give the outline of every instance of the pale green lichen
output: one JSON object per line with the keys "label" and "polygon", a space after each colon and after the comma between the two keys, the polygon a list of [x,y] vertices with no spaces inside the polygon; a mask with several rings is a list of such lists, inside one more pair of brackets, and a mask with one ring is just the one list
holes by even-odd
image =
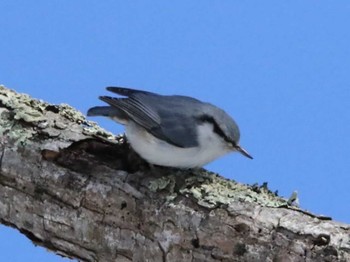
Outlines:
{"label": "pale green lichen", "polygon": [[80,124],[86,121],[85,116],[79,111],[67,104],[60,104],[59,107],[59,114],[63,116],[71,121],[75,122]]}
{"label": "pale green lichen", "polygon": [[206,171],[205,169],[198,169],[196,170],[184,170],[172,171],[169,175],[154,179],[149,182],[148,187],[152,192],[158,192],[164,190],[170,195],[166,202],[170,202],[173,200],[180,194],[185,196],[194,198],[197,202],[200,205],[207,208],[214,208],[221,205],[229,205],[235,201],[256,203],[262,206],[274,207],[287,206],[287,200],[279,197],[270,191],[264,186],[261,187],[244,185],[228,179],[225,179],[214,173]]}
{"label": "pale green lichen", "polygon": [[28,144],[28,139],[32,137],[34,133],[34,130],[24,130],[22,126],[20,124],[16,123],[11,119],[12,117],[10,111],[4,108],[1,108],[0,119],[0,136],[2,140],[6,140],[1,142],[6,143],[8,139],[9,140],[14,141],[15,144],[24,145]]}
{"label": "pale green lichen", "polygon": [[113,140],[118,140],[118,136],[117,138],[113,133],[107,131],[96,124],[95,122],[91,121],[86,121],[85,125],[83,128],[83,134],[90,136],[97,136],[106,139],[111,142],[115,141]]}
{"label": "pale green lichen", "polygon": [[[69,123],[75,123],[80,124],[84,135],[101,137],[112,141],[115,139],[114,135],[100,127],[95,123],[86,120],[84,115],[80,112],[67,104],[55,105],[50,104],[41,100],[34,99],[26,94],[20,94],[3,86],[0,85],[0,107],[2,107],[3,111],[10,112],[8,116],[0,120],[0,134],[8,133],[11,138],[18,140],[17,142],[23,143],[34,135],[35,131],[27,128],[25,131],[21,125],[17,125],[19,120],[30,124],[33,127],[41,129],[52,128],[48,134],[54,134],[59,135],[61,130],[67,129]],[[58,114],[69,121],[65,124],[64,121],[50,121],[48,113],[50,111]]]}
{"label": "pale green lichen", "polygon": [[0,100],[2,105],[8,109],[12,109],[11,110],[14,114],[14,120],[23,120],[29,123],[34,122],[38,122],[43,120],[43,113],[44,109],[48,104],[38,100],[31,99],[28,95],[24,94],[19,94],[0,85]]}
{"label": "pale green lichen", "polygon": [[163,177],[156,179],[150,181],[148,187],[152,192],[155,192],[163,190],[168,187],[168,191],[173,194],[175,185],[175,180],[174,176],[163,176]]}
{"label": "pale green lichen", "polygon": [[234,201],[254,202],[263,206],[276,207],[286,205],[287,200],[276,196],[271,192],[266,189],[262,189],[258,192],[254,191],[252,187],[234,182],[230,180],[224,179],[210,172],[203,172],[201,176],[193,176],[185,180],[188,183],[179,190],[181,194],[190,195],[196,199],[197,199],[199,205],[210,208],[213,208],[221,204],[228,205]]}
{"label": "pale green lichen", "polygon": [[166,199],[166,204],[170,204],[175,200],[178,195],[175,191],[176,181],[175,176],[165,176],[149,181],[148,186],[148,188],[150,191],[155,193],[164,190],[166,190],[167,194]]}
{"label": "pale green lichen", "polygon": [[50,104],[41,100],[31,98],[29,95],[25,94],[16,93],[15,91],[8,89],[4,86],[0,86],[0,101],[3,106],[9,109],[15,113],[14,118],[16,120],[23,120],[29,123],[35,122],[39,122],[45,120],[45,113],[49,106],[56,108],[58,113],[59,114],[69,120],[76,123],[82,123],[86,121],[84,115],[80,112],[67,104],[55,105]]}
{"label": "pale green lichen", "polygon": [[42,113],[38,112],[38,111],[31,108],[17,108],[12,111],[15,113],[14,119],[17,120],[23,120],[28,123],[44,121],[45,119]]}
{"label": "pale green lichen", "polygon": [[[82,133],[85,135],[92,136],[96,136],[101,138],[106,139],[110,142],[117,142],[114,134],[108,131],[107,131],[101,127],[95,122],[86,120],[85,116],[79,111],[72,107],[66,104],[60,104],[59,109],[59,113],[63,116],[71,121],[76,122],[74,123],[82,124]],[[62,129],[64,128],[61,123],[60,126],[57,126],[58,129]]]}
{"label": "pale green lichen", "polygon": [[[198,200],[200,200],[202,196],[202,192],[200,190],[202,189],[195,187],[193,187],[191,191],[190,191],[193,197],[197,199]],[[186,190],[182,190],[179,192],[183,193],[186,193]],[[188,191],[187,192],[188,194]]]}

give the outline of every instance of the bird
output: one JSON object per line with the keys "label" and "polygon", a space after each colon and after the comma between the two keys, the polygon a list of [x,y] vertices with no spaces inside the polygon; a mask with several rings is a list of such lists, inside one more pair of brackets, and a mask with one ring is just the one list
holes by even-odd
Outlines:
{"label": "bird", "polygon": [[99,99],[109,105],[105,106],[98,106],[90,108],[87,113],[88,116],[105,116],[125,126],[125,135],[133,150],[142,158],[152,165],[186,169],[199,168],[230,152],[238,152],[248,158],[253,159],[251,155],[239,145],[240,131],[235,121],[223,110],[209,103],[201,101],[191,97],[179,95],[162,95],[146,91],[122,87],[106,87],[108,91],[119,95],[122,97],[100,96]]}

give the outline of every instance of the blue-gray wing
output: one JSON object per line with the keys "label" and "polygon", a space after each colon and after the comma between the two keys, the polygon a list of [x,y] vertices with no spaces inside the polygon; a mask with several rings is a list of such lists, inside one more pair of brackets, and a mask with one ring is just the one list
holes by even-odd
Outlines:
{"label": "blue-gray wing", "polygon": [[114,107],[122,111],[131,119],[148,130],[160,125],[161,121],[159,115],[150,108],[141,103],[135,99],[131,98],[114,98],[106,96],[101,96],[100,99],[105,102]]}
{"label": "blue-gray wing", "polygon": [[187,111],[186,103],[192,101],[191,98],[176,96],[162,96],[155,94],[138,90],[118,88],[118,90],[113,90],[114,92],[122,95],[129,96],[128,98],[115,98],[103,96],[100,99],[115,108],[122,111],[132,120],[144,128],[154,136],[176,146],[184,148],[193,147],[198,145],[195,121]]}
{"label": "blue-gray wing", "polygon": [[160,129],[153,132],[153,135],[157,137],[159,134],[163,134],[167,139],[168,142],[174,145],[184,148],[188,148],[198,146],[198,142],[197,133],[196,129],[195,122],[185,117],[177,115],[171,115],[171,113],[166,116],[167,117],[162,117],[162,125]]}

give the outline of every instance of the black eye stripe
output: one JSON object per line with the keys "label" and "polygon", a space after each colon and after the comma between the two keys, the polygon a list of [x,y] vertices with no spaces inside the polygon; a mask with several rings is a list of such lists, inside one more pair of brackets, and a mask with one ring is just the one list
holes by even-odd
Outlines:
{"label": "black eye stripe", "polygon": [[213,129],[214,132],[220,136],[226,141],[234,144],[234,142],[229,139],[222,130],[214,119],[210,116],[206,115],[203,115],[198,118],[198,120],[201,122],[207,122],[212,124],[214,128]]}

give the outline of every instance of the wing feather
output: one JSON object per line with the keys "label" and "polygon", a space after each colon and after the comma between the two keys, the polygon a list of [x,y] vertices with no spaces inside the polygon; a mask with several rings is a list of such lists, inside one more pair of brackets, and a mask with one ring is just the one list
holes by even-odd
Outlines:
{"label": "wing feather", "polygon": [[124,96],[130,96],[134,94],[142,94],[140,93],[148,94],[152,94],[156,95],[153,93],[141,90],[134,89],[122,87],[115,87],[109,86],[111,87],[107,87],[106,89],[111,92]]}
{"label": "wing feather", "polygon": [[188,112],[186,108],[190,108],[186,103],[197,103],[198,101],[189,97],[177,96],[163,96],[145,91],[116,87],[108,87],[107,90],[123,96],[129,96],[126,98],[116,98],[105,96],[100,97],[101,100],[123,112],[132,120],[144,128],[154,136],[169,143],[178,147],[186,148],[193,147],[198,145],[197,137],[196,124],[193,115],[197,112]]}
{"label": "wing feather", "polygon": [[115,98],[104,96],[103,96],[99,98],[105,102],[114,107],[115,107],[124,112],[134,121],[148,130],[153,128],[159,125],[160,123],[159,117],[157,118],[155,114],[149,114],[145,113],[143,107],[134,102],[133,99],[127,98]]}

